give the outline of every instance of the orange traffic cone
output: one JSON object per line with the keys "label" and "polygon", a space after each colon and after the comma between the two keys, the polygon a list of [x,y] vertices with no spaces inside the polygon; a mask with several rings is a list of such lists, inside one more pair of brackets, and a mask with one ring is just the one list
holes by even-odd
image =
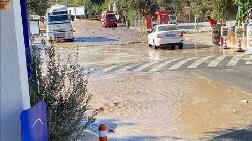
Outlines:
{"label": "orange traffic cone", "polygon": [[246,50],[242,49],[241,44],[241,39],[239,37],[238,42],[238,48],[237,52],[246,52],[244,51]]}
{"label": "orange traffic cone", "polygon": [[103,124],[102,123],[99,127],[99,141],[108,141],[107,138],[107,129],[105,125]]}
{"label": "orange traffic cone", "polygon": [[230,49],[227,45],[227,37],[224,37],[223,49]]}

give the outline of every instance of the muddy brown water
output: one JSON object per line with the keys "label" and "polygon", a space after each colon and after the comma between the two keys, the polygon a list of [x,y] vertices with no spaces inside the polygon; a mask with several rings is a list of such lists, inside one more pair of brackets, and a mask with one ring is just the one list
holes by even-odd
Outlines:
{"label": "muddy brown water", "polygon": [[[170,137],[176,137],[185,140],[197,140],[201,138],[210,139],[208,138],[217,135],[218,132],[242,127],[251,123],[252,114],[251,110],[252,106],[252,95],[236,87],[230,86],[210,80],[198,75],[172,72],[166,73],[153,73],[131,74],[121,74],[91,77],[89,81],[89,91],[94,94],[93,104],[96,107],[104,107],[102,111],[99,113],[98,117],[102,119],[112,119],[119,125],[116,129],[116,134],[111,134],[110,138],[119,138],[139,136],[138,137],[148,135],[155,136],[159,140],[165,141],[173,139]],[[241,101],[248,100],[248,103]],[[112,103],[117,103],[116,106]]]}
{"label": "muddy brown water", "polygon": [[157,50],[148,47],[147,40],[147,33],[121,27],[115,29],[113,28],[102,28],[100,22],[96,21],[90,21],[81,20],[73,22],[73,26],[75,31],[75,42],[71,43],[63,42],[55,43],[55,45],[62,57],[66,57],[69,55],[75,55],[76,52],[78,52],[80,57],[80,64],[86,67],[89,66],[93,67],[94,66],[109,65],[114,64],[119,65],[125,65],[133,63],[135,64],[141,62],[161,60],[175,58],[201,57],[206,56],[210,56],[231,55],[238,54],[231,50],[223,50],[218,47],[211,47],[211,37],[210,33],[205,32],[201,33],[191,34],[185,34],[185,49],[181,50],[178,49],[174,50],[170,50],[166,48],[161,49]]}
{"label": "muddy brown water", "polygon": [[218,48],[205,48],[199,49],[191,48],[193,49],[175,50],[164,50],[166,49],[154,50],[153,48],[149,48],[146,44],[138,44],[134,45],[128,45],[112,46],[106,45],[98,47],[97,46],[91,47],[81,47],[77,49],[78,48],[56,48],[60,51],[59,52],[63,58],[68,56],[69,55],[75,55],[78,51],[79,55],[79,63],[84,66],[86,67],[90,66],[90,67],[106,65],[115,65],[121,66],[129,64],[135,64],[145,62],[160,61],[168,59],[181,58],[199,57],[210,56],[233,55],[238,54],[232,50],[224,51]]}
{"label": "muddy brown water", "polygon": [[[93,98],[91,104],[93,109],[101,109],[97,118],[106,120],[116,125],[115,132],[109,134],[109,141],[122,140],[135,140],[140,141],[149,140],[162,141],[185,140],[195,140],[208,139],[230,129],[240,128],[245,126],[251,124],[252,120],[252,95],[236,87],[213,81],[198,75],[184,72],[176,72],[170,71],[159,73],[122,73],[95,75],[89,76],[89,82],[88,86],[89,92],[93,94]],[[80,38],[72,43],[56,43],[57,50],[63,58],[74,54],[79,53],[79,63],[85,67],[93,67],[105,65],[123,65],[132,63],[137,64],[143,62],[176,58],[181,58],[211,56],[232,55],[238,54],[231,50],[222,50],[218,48],[209,48],[208,33],[203,33],[186,35],[188,44],[186,49],[180,50],[171,50],[163,49],[155,50],[146,44],[146,35],[143,33],[124,28],[112,29],[107,29],[101,28],[99,22],[87,21],[77,21],[73,24],[75,31],[75,35]],[[201,45],[195,46],[195,42],[200,44],[206,42],[206,47]]]}

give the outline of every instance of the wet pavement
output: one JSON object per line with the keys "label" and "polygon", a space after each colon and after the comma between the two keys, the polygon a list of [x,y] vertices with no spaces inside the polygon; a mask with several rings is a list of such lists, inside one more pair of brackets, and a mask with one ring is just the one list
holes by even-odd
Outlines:
{"label": "wet pavement", "polygon": [[[110,140],[155,140],[159,141],[180,140],[187,140],[210,139],[221,131],[228,129],[234,129],[248,125],[251,123],[252,112],[251,111],[252,105],[251,101],[252,99],[251,95],[237,87],[227,85],[209,80],[201,76],[189,73],[166,72],[162,73],[119,74],[115,75],[109,74],[102,77],[97,76],[90,78],[90,83],[89,88],[90,92],[94,94],[94,107],[103,107],[98,117],[111,124],[117,125],[114,133],[109,134]],[[248,103],[242,101],[244,100],[250,101]]]}
{"label": "wet pavement", "polygon": [[252,140],[251,136],[249,136],[252,122],[252,88],[252,77],[251,54],[239,54],[233,50],[223,50],[217,47],[211,47],[210,38],[210,33],[185,34],[185,49],[179,50],[161,49],[157,50],[148,47],[146,39],[147,33],[136,31],[122,27],[114,29],[112,28],[102,28],[99,22],[93,21],[74,21],[75,39],[74,43],[56,43],[57,50],[63,58],[78,52],[80,65],[96,73],[89,73],[89,92],[93,94],[93,98],[91,102],[93,109],[100,109],[97,118],[113,126],[115,132],[109,133],[109,141],[146,141],[162,141],[213,140],[238,140],[240,135],[242,140]]}

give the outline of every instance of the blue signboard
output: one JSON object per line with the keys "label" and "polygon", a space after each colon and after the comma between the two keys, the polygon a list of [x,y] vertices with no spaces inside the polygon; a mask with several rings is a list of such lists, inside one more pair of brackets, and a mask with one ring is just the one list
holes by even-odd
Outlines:
{"label": "blue signboard", "polygon": [[25,141],[48,141],[48,135],[47,120],[46,105],[45,101],[41,101],[31,108],[22,112],[21,115],[21,122],[22,136],[22,140]]}

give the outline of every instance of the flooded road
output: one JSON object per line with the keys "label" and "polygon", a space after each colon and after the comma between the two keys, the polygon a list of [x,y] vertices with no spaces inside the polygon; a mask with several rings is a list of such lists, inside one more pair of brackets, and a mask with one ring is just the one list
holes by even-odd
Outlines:
{"label": "flooded road", "polygon": [[[157,50],[148,47],[146,38],[147,33],[121,27],[115,29],[111,28],[102,28],[99,22],[95,21],[75,21],[73,25],[75,32],[75,41],[72,43],[56,43],[57,50],[64,59],[69,55],[73,56],[78,52],[79,62],[83,67],[93,70],[98,69],[97,73],[89,73],[88,91],[94,95],[90,106],[98,111],[97,119],[112,126],[114,132],[109,133],[109,141],[172,141],[211,140],[222,135],[241,128],[252,125],[252,91],[249,86],[252,85],[252,74],[250,62],[251,54],[238,53],[233,50],[223,50],[218,47],[212,47],[209,41],[211,38],[210,33],[185,34],[185,48],[182,50],[161,49]],[[232,135],[224,139],[236,140]],[[252,130],[249,130],[245,135],[250,139],[248,135]]]}
{"label": "flooded road", "polygon": [[251,123],[252,113],[252,95],[236,87],[231,87],[224,84],[209,80],[203,77],[194,74],[170,72],[164,73],[153,73],[127,74],[107,75],[102,77],[94,76],[90,78],[89,91],[94,94],[93,104],[96,108],[103,107],[101,112],[98,115],[99,118],[110,124],[116,124],[115,133],[108,134],[111,140],[137,140],[141,141],[146,140],[164,141],[175,140],[188,140],[211,139],[211,137],[218,135],[218,132],[245,126]]}
{"label": "flooded road", "polygon": [[[118,65],[123,65],[133,63],[139,63],[149,61],[161,61],[166,59],[181,58],[197,57],[214,56],[230,55],[231,56],[239,54],[235,52],[230,50],[226,51],[226,50],[223,51],[218,48],[203,48],[199,49],[191,48],[193,49],[175,50],[166,50],[162,49],[158,50],[154,50],[153,48],[148,48],[146,44],[136,44],[138,45],[133,45],[110,47],[100,47],[78,48],[80,62],[83,66],[98,66],[115,64]],[[74,55],[77,51],[71,48],[66,48],[62,49],[61,47],[60,52],[62,52],[62,56],[70,54],[70,55]]]}
{"label": "flooded road", "polygon": [[210,56],[233,55],[239,54],[232,50],[223,50],[218,47],[210,47],[211,43],[211,37],[210,33],[184,34],[185,42],[184,40],[185,45],[183,50],[175,49],[177,50],[172,50],[165,48],[157,50],[152,48],[148,47],[147,40],[147,32],[141,32],[130,29],[124,27],[120,27],[115,29],[111,28],[102,28],[99,22],[95,21],[77,21],[73,24],[75,32],[75,41],[72,43],[56,43],[55,45],[61,54],[63,56],[74,55],[78,52],[81,65],[88,67],[100,66],[109,65],[124,65],[132,63],[137,63],[149,61],[158,61],[167,59],[180,58],[199,57]]}

